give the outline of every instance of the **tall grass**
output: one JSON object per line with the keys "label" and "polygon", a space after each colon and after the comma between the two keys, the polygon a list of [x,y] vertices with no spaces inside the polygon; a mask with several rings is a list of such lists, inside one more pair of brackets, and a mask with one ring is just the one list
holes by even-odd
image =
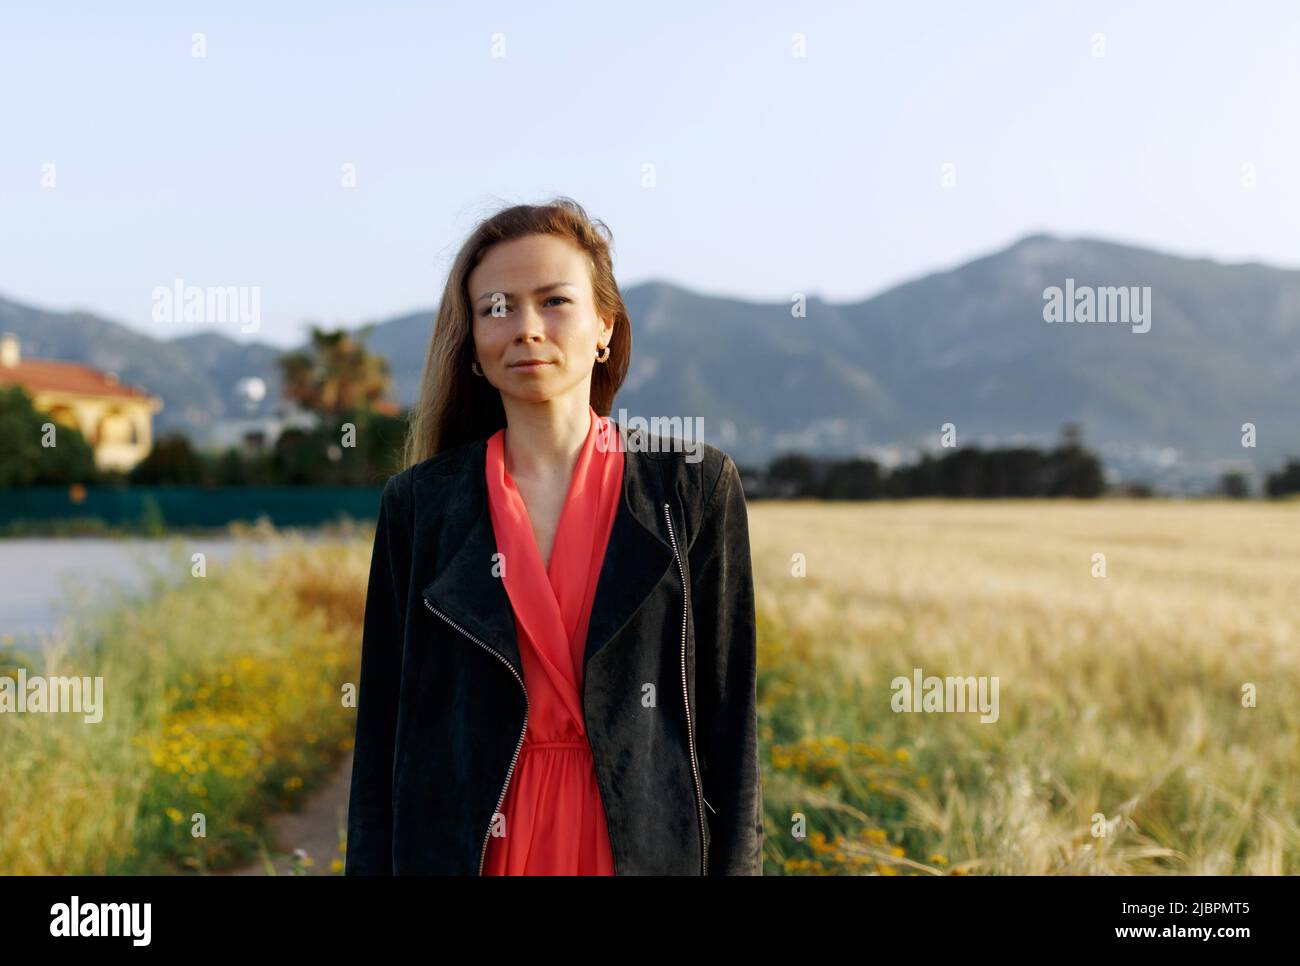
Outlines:
{"label": "tall grass", "polygon": [[160,569],[143,598],[72,615],[61,641],[43,654],[11,657],[10,675],[22,660],[31,674],[104,677],[104,714],[100,723],[86,723],[80,714],[7,714],[1,724],[0,871],[7,874],[146,873],[217,869],[249,857],[257,847],[261,825],[272,810],[289,808],[348,751],[353,737],[356,713],[341,702],[342,685],[355,682],[370,544],[364,537],[307,544],[296,536],[272,535],[279,549],[265,562],[244,548],[224,565],[209,564],[206,577],[195,577],[184,542],[173,543],[173,564]]}
{"label": "tall grass", "polygon": [[[759,687],[768,874],[1298,874],[1300,858],[1300,512],[1284,505],[1150,502],[913,502],[840,505],[754,502],[749,509],[759,615]],[[216,869],[250,856],[269,811],[292,806],[350,747],[356,718],[340,701],[343,684],[355,681],[372,533],[344,534],[340,539],[309,544],[284,536],[268,563],[244,554],[196,579],[183,543],[141,603],[81,614],[44,666],[29,658],[30,673],[104,676],[106,711],[99,725],[69,714],[5,715],[0,724],[0,873],[132,873]],[[927,675],[998,676],[1000,720],[984,725],[975,714],[893,712],[891,681],[916,667]],[[1258,706],[1243,707],[1243,686],[1257,688]],[[1094,554],[1105,554],[1106,577],[1093,576]],[[805,555],[806,576],[793,576],[795,554]],[[206,821],[205,835],[194,836],[196,814]]]}
{"label": "tall grass", "polygon": [[[1297,874],[1300,861],[1300,512],[1286,505],[1127,502],[918,502],[857,504],[754,503],[750,512],[760,616],[760,690],[769,873]],[[983,725],[975,714],[893,712],[891,681],[916,667],[928,675],[999,676],[1000,719]],[[1258,688],[1257,707],[1242,707],[1246,684]],[[806,577],[792,576],[794,554],[806,555]],[[1106,577],[1092,576],[1095,553],[1105,554]]]}

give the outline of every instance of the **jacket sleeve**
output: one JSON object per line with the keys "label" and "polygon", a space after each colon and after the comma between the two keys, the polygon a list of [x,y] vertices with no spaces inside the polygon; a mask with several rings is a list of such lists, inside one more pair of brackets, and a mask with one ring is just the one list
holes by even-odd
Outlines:
{"label": "jacket sleeve", "polygon": [[345,875],[393,875],[392,853],[393,819],[392,799],[394,750],[404,633],[406,597],[411,560],[407,516],[402,492],[405,474],[399,474],[389,479],[383,492],[374,541],[364,613],[356,728],[347,822]]}
{"label": "jacket sleeve", "polygon": [[706,815],[711,835],[708,860],[709,875],[762,875],[763,813],[756,708],[756,621],[746,502],[739,474],[730,456],[725,454],[720,475],[704,510],[701,526],[690,552],[693,609],[696,646],[697,736]]}

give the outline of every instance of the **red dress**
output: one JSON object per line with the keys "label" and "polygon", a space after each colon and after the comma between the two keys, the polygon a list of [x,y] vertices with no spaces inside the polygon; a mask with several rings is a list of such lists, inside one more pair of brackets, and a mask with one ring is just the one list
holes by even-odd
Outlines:
{"label": "red dress", "polygon": [[528,717],[524,741],[502,804],[504,835],[490,834],[483,869],[484,875],[614,875],[613,858],[591,750],[586,733],[581,697],[583,662],[591,606],[622,489],[624,453],[617,445],[608,417],[599,417],[589,405],[590,429],[575,465],[553,542],[550,563],[544,567],[525,504],[504,463],[504,430],[498,430],[487,442],[486,467],[490,514],[498,548],[505,561],[503,580],[514,614],[528,699]]}

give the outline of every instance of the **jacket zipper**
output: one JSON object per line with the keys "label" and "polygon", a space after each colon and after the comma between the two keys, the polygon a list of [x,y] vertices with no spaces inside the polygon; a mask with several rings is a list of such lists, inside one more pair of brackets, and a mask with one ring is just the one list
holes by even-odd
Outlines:
{"label": "jacket zipper", "polygon": [[[463,628],[444,614],[432,606],[428,599],[424,598],[426,607],[462,634],[479,645],[502,662],[515,678],[523,691],[525,704],[524,721],[520,736],[495,808],[493,818],[500,812],[512,774],[520,754],[527,726],[528,714],[528,701],[527,690],[522,678],[506,658]],[[488,843],[491,833],[491,819],[483,840],[478,871],[478,875],[482,876]]]}
{"label": "jacket zipper", "polygon": [[675,537],[671,517],[670,504],[664,502],[663,509],[667,523],[674,556],[679,570],[683,587],[683,610],[681,640],[681,662],[682,680],[688,732],[688,746],[697,799],[696,803],[699,823],[702,858],[702,875],[707,875],[707,849],[703,803],[704,799],[696,759],[692,719],[690,708],[687,681],[686,647],[687,639],[687,623],[689,607],[689,587]]}

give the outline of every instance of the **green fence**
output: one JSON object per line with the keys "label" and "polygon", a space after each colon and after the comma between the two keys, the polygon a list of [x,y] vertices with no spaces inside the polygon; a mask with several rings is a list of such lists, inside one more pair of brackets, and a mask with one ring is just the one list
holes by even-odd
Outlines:
{"label": "green fence", "polygon": [[127,489],[59,487],[16,489],[0,489],[0,525],[21,521],[78,518],[97,518],[112,526],[126,525],[149,519],[171,526],[220,527],[235,521],[253,522],[264,516],[277,526],[310,526],[334,521],[342,517],[372,522],[377,518],[383,487],[244,487],[210,488],[176,486],[172,487],[132,487]]}

